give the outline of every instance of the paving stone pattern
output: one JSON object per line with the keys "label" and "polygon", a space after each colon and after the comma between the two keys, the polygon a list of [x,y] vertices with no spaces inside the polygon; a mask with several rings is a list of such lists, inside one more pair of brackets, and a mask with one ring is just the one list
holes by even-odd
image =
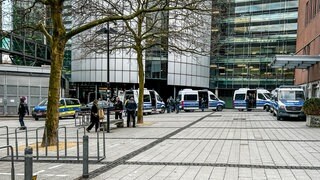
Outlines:
{"label": "paving stone pattern", "polygon": [[[320,129],[307,127],[305,122],[294,120],[278,121],[270,113],[261,111],[245,112],[240,112],[233,110],[225,110],[221,112],[201,112],[161,114],[149,115],[144,118],[145,123],[135,128],[122,128],[112,129],[111,133],[106,134],[106,158],[100,162],[90,162],[90,179],[129,179],[137,179],[141,180],[150,179],[167,179],[171,180],[182,179],[221,179],[225,180],[236,179],[320,179]],[[43,161],[39,162],[34,161],[34,173],[38,175],[38,179],[81,179],[82,171],[82,164],[76,162],[72,163],[56,161],[49,162]],[[10,179],[10,162],[0,160],[0,179]],[[26,124],[30,126],[29,141],[35,143],[35,128],[45,125],[43,121],[27,121]],[[15,161],[16,179],[23,179],[24,167],[23,161]],[[10,132],[14,132],[14,128],[18,126],[19,121],[0,119],[0,126],[6,125],[10,127]],[[95,133],[90,133],[90,154],[97,153]],[[74,128],[74,123],[71,118],[59,121],[69,128]],[[76,140],[75,127],[73,131],[68,130],[68,140]],[[5,144],[4,138],[0,135],[0,146]],[[10,134],[10,142],[14,142],[14,134]],[[24,144],[22,133],[18,143]],[[1,151],[1,156],[5,153]]]}

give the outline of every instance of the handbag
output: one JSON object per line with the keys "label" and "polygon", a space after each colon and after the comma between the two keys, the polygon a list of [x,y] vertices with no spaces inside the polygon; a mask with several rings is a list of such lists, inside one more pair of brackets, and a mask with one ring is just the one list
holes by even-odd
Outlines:
{"label": "handbag", "polygon": [[99,109],[98,112],[99,120],[103,120],[105,118],[103,109]]}

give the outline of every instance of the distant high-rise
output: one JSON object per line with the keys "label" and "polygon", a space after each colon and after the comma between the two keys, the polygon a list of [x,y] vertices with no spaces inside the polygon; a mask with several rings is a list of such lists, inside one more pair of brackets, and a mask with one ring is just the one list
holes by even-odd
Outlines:
{"label": "distant high-rise", "polygon": [[227,93],[222,96],[230,96],[235,89],[248,87],[249,88],[264,88],[270,90],[280,85],[293,84],[293,79],[294,75],[292,70],[282,69],[273,69],[268,65],[276,54],[290,54],[295,53],[297,28],[298,0],[272,0],[267,1],[261,0],[213,0],[213,9],[214,7],[212,22],[212,34],[210,78],[210,88],[216,89],[220,92]]}

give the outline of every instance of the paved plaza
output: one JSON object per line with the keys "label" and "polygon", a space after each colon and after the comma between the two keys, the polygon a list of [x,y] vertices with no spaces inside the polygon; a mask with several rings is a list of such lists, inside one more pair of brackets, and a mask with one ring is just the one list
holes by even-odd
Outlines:
{"label": "paved plaza", "polygon": [[[89,168],[89,179],[129,179],[156,179],[200,179],[228,179],[319,179],[320,175],[320,129],[307,127],[304,121],[291,120],[279,121],[269,113],[261,111],[245,112],[239,112],[235,110],[225,110],[221,112],[198,112],[162,114],[149,115],[144,117],[144,123],[135,128],[113,128],[110,133],[105,134],[106,148],[106,158],[101,161],[90,161]],[[82,164],[76,161],[60,161],[56,160],[46,161],[34,161],[33,170],[38,179],[81,179],[82,173]],[[44,121],[25,120],[29,130],[30,143],[34,142],[35,134],[33,130],[44,125]],[[69,134],[68,138],[75,140],[76,132],[73,119],[62,119],[59,124],[66,126]],[[10,161],[0,161],[0,179],[10,179]],[[19,124],[18,120],[1,118],[0,126],[9,126],[9,132],[13,133]],[[15,164],[16,179],[24,179],[24,161],[19,159]],[[89,133],[90,155],[97,154],[96,141],[96,133]],[[0,137],[0,146],[5,145],[4,136]],[[14,143],[14,135],[10,133],[10,142]],[[23,144],[24,138],[18,138],[19,144]],[[55,156],[55,151],[48,153]],[[74,150],[75,146],[69,148]],[[59,153],[63,155],[63,150]]]}

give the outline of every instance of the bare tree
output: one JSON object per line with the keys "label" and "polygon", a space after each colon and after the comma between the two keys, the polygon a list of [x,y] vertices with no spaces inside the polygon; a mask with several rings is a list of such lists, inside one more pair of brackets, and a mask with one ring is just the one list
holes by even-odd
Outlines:
{"label": "bare tree", "polygon": [[[117,23],[117,34],[111,37],[112,45],[112,50],[123,49],[134,50],[136,54],[136,60],[138,65],[139,85],[138,110],[138,123],[143,123],[143,103],[144,81],[145,77],[144,70],[144,52],[152,56],[153,51],[162,51],[167,53],[170,51],[174,51],[186,55],[195,54],[209,56],[210,48],[211,18],[211,1],[196,0],[183,2],[189,5],[185,8],[168,11],[164,10],[151,13],[145,10],[154,7],[170,7],[172,2],[168,1],[163,1],[146,0],[142,1],[133,1],[125,6],[113,6],[113,10],[118,13],[143,11],[133,19],[123,20],[121,24]],[[85,58],[86,53],[99,52],[106,52],[108,44],[102,39],[100,35],[94,34],[91,36],[85,36],[79,37],[83,48],[84,46],[88,51],[83,53]]]}
{"label": "bare tree", "polygon": [[[118,0],[81,0],[74,2],[75,1],[59,0],[27,0],[23,1],[19,0],[12,0],[13,3],[26,3],[21,7],[26,16],[29,13],[37,11],[41,8],[43,13],[39,14],[39,21],[22,25],[26,28],[29,28],[35,31],[40,31],[44,36],[51,49],[51,69],[49,83],[47,114],[45,126],[48,133],[48,145],[55,145],[56,143],[57,130],[59,123],[59,103],[61,78],[65,47],[67,42],[73,37],[81,33],[104,23],[111,21],[126,21],[138,17],[138,23],[143,22],[143,14],[161,11],[168,11],[176,9],[193,9],[196,1],[190,0],[186,1],[174,0],[152,0],[152,5],[148,3],[148,0],[141,0],[137,1],[125,0],[122,1]],[[142,45],[143,39],[141,39],[142,31],[142,27],[139,27],[135,40],[137,45],[135,48],[140,60],[142,57]],[[66,26],[66,19],[70,18],[69,10],[71,9],[73,13],[81,13],[81,17],[78,16],[77,22],[83,22],[81,23],[73,23],[76,25],[69,29]],[[136,7],[134,11],[127,11],[125,7]],[[124,11],[118,11],[116,10],[119,5],[122,5]],[[72,8],[64,6],[66,2],[71,2]],[[141,87],[143,87],[143,78],[141,78]],[[41,146],[46,146],[45,141],[43,141]],[[143,72],[139,74],[143,77]]]}

